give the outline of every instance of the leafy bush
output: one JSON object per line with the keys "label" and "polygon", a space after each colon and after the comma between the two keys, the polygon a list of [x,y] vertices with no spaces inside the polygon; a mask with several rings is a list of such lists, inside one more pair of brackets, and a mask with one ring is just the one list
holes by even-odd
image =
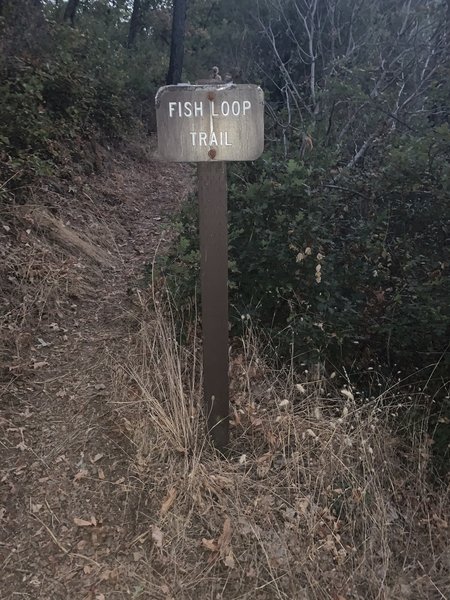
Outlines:
{"label": "leafy bush", "polygon": [[[232,167],[229,179],[229,242],[230,264],[229,284],[233,333],[239,333],[243,314],[271,332],[281,357],[296,356],[295,363],[326,361],[357,371],[375,364],[388,372],[400,369],[409,375],[418,369],[421,380],[433,377],[434,401],[429,428],[435,439],[435,450],[443,465],[448,454],[450,411],[442,378],[448,374],[450,325],[449,305],[450,291],[448,243],[450,130],[447,125],[441,125],[421,136],[397,135],[361,169],[347,170],[331,178],[326,155],[312,165],[295,159],[284,161],[267,154],[257,163]],[[198,233],[196,200],[192,196],[178,217],[176,227],[178,234],[163,267],[178,305],[187,308],[198,291],[199,271]]]}
{"label": "leafy bush", "polygon": [[[358,169],[332,180],[327,169],[308,165],[298,160],[280,161],[267,155],[255,164],[233,168],[230,179],[230,291],[236,325],[244,314],[272,329],[284,350],[291,352],[290,344],[294,341],[295,351],[316,360],[318,356],[347,364],[376,357],[384,364],[402,363],[421,366],[438,361],[448,344],[449,325],[448,300],[450,293],[446,244],[448,237],[448,159],[450,147],[450,133],[447,126],[442,126],[421,137],[398,136],[392,140],[383,156],[374,156],[365,171]],[[179,235],[165,266],[170,278],[174,283],[174,293],[185,303],[197,287],[198,265],[198,237],[196,233],[196,212],[192,200],[180,215],[178,226]]]}
{"label": "leafy bush", "polygon": [[55,24],[49,24],[48,34],[51,40],[51,51],[46,47],[36,50],[32,56],[26,52],[9,55],[5,54],[0,59],[0,71],[2,75],[0,86],[0,155],[2,159],[1,178],[3,182],[13,175],[15,184],[31,181],[35,176],[48,175],[65,161],[70,161],[70,151],[77,157],[86,155],[86,141],[101,139],[113,140],[121,137],[134,124],[135,114],[133,107],[134,97],[130,87],[128,64],[132,59],[126,49],[105,38],[88,36],[76,30]]}

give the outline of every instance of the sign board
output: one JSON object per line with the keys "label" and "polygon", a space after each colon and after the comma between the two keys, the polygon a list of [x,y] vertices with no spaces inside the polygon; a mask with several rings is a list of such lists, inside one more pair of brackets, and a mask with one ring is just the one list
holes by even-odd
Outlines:
{"label": "sign board", "polygon": [[264,145],[264,95],[260,87],[248,84],[240,85],[231,83],[225,84],[190,85],[183,84],[159,88],[156,98],[156,108],[159,156],[166,160],[176,162],[244,161],[256,160],[262,153]]}

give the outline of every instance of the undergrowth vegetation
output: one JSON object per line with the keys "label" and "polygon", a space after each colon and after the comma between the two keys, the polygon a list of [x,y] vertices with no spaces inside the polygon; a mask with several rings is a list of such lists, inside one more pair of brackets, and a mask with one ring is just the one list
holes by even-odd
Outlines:
{"label": "undergrowth vegetation", "polygon": [[205,436],[201,407],[201,371],[199,365],[199,342],[193,332],[188,344],[178,344],[175,319],[161,297],[155,303],[142,299],[142,324],[129,362],[117,368],[114,404],[124,422],[135,449],[135,482],[130,493],[141,515],[152,515],[138,523],[133,549],[145,558],[149,573],[139,578],[141,592],[153,598],[215,597],[247,599],[389,599],[444,598],[448,590],[448,526],[449,502],[448,489],[436,489],[430,480],[430,442],[426,422],[417,422],[407,442],[393,423],[399,406],[411,410],[422,398],[409,399],[395,387],[367,401],[350,380],[344,388],[336,387],[335,377],[301,377],[290,368],[276,370],[267,364],[251,327],[242,335],[240,347],[231,358],[232,413],[232,438],[227,461],[213,452]]}
{"label": "undergrowth vegetation", "polygon": [[[260,37],[247,33],[248,50],[257,63],[247,67],[250,80],[260,82],[266,94],[266,151],[258,162],[229,166],[229,200],[230,298],[235,335],[248,320],[270,331],[279,356],[297,365],[324,363],[328,371],[340,366],[363,379],[370,368],[388,375],[418,373],[417,386],[429,385],[436,394],[433,430],[445,465],[449,453],[450,428],[448,388],[450,316],[449,193],[450,131],[448,121],[448,31],[450,16],[443,2],[393,4],[386,0],[359,3],[306,0],[300,4],[289,0],[276,4],[262,1],[256,15],[243,17],[258,24]],[[162,267],[178,305],[188,309],[198,291],[199,261],[196,201],[192,198],[176,220],[177,238]]]}
{"label": "undergrowth vegetation", "polygon": [[[373,157],[369,175],[365,172],[349,173],[328,184],[328,171],[313,161],[283,160],[268,153],[259,163],[232,169],[230,179],[230,287],[235,323],[245,314],[269,327],[285,350],[295,343],[294,353],[303,352],[309,361],[324,357],[349,365],[356,360],[367,364],[376,356],[388,365],[436,363],[447,348],[449,329],[448,299],[450,292],[446,252],[448,200],[446,180],[450,150],[448,130],[444,128],[418,140],[403,138],[393,141],[388,154]],[[179,236],[171,254],[165,261],[177,298],[188,305],[198,287],[198,244],[196,199],[192,198],[179,217]],[[430,169],[429,153],[435,148],[435,155]]]}
{"label": "undergrowth vegetation", "polygon": [[51,5],[46,6],[45,16],[30,9],[28,13],[6,14],[6,18],[0,18],[0,171],[1,193],[5,198],[8,191],[19,195],[24,186],[35,184],[41,178],[53,175],[70,180],[76,171],[88,174],[98,170],[96,163],[96,143],[112,144],[137,127],[146,130],[152,120],[153,99],[164,68],[164,63],[158,64],[155,50],[151,59],[148,47],[136,61],[136,53],[124,45],[127,27],[124,15],[111,11],[97,3],[95,11],[83,13],[81,27],[74,29],[60,22],[57,9]]}
{"label": "undergrowth vegetation", "polygon": [[[450,406],[448,389],[450,314],[449,310],[450,286],[448,252],[448,160],[450,156],[449,131],[446,125],[415,138],[408,135],[395,136],[386,148],[366,159],[365,169],[329,178],[331,165],[316,164],[319,158],[285,160],[269,152],[257,163],[231,169],[229,191],[230,302],[233,331],[237,336],[248,320],[266,328],[277,347],[277,357],[289,361],[293,358],[297,370],[304,364],[325,363],[328,371],[338,367],[347,369],[366,386],[367,373],[375,368],[387,375],[411,375],[417,386],[428,384],[430,393],[436,394],[432,429],[437,443],[435,450],[444,469],[448,454]],[[178,216],[175,226],[177,237],[170,253],[160,262],[181,311],[189,311],[194,297],[198,295],[199,259],[198,217],[196,198],[191,198]]]}

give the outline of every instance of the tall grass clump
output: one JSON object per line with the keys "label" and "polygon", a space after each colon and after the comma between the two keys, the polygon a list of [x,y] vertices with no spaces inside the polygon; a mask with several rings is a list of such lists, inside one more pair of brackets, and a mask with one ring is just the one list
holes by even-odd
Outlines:
{"label": "tall grass clump", "polygon": [[274,369],[264,360],[256,334],[248,329],[232,353],[230,370],[232,409],[230,450],[226,459],[216,454],[206,439],[201,408],[200,343],[193,332],[187,345],[180,345],[171,309],[160,299],[149,309],[145,305],[133,355],[116,382],[116,405],[135,446],[135,504],[140,513],[132,546],[144,559],[135,575],[143,594],[150,598],[297,599],[329,600],[446,598],[450,591],[448,567],[450,552],[448,535],[449,489],[430,477],[430,443],[426,423],[417,425],[408,443],[400,433],[392,414],[393,399],[386,392],[369,401],[360,399],[350,382],[344,388],[336,387],[334,378],[306,375],[300,379],[291,369]]}

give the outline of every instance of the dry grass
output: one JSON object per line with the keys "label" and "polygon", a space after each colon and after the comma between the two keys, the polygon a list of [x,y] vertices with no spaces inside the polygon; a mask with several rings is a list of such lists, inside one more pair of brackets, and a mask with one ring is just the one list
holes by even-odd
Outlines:
{"label": "dry grass", "polygon": [[413,434],[412,446],[390,428],[389,398],[382,396],[369,403],[355,400],[355,390],[333,390],[332,381],[298,382],[292,371],[273,372],[263,363],[252,335],[243,341],[241,353],[232,360],[232,394],[233,410],[231,454],[227,460],[217,456],[206,441],[199,407],[200,389],[198,346],[195,340],[187,347],[178,344],[173,321],[159,303],[144,314],[137,349],[127,368],[117,373],[115,401],[135,446],[136,535],[131,545],[137,561],[143,559],[146,567],[137,574],[139,597],[159,599],[325,599],[330,600],[447,598],[450,591],[450,548],[448,536],[449,491],[432,487],[429,478],[429,440],[420,426]]}
{"label": "dry grass", "polygon": [[74,261],[62,256],[58,256],[46,241],[38,238],[30,231],[21,228],[13,229],[14,225],[11,218],[10,225],[6,225],[7,231],[0,231],[0,256],[1,303],[0,314],[0,380],[7,380],[25,371],[30,365],[30,350],[31,344],[43,318],[50,314],[57,321],[62,302],[79,287],[81,277],[77,278],[73,266]]}
{"label": "dry grass", "polygon": [[[97,239],[106,239],[108,232],[107,226],[103,225],[101,231],[88,232],[82,237],[69,226],[64,226],[62,219],[52,217],[49,211],[41,206],[42,202],[30,191],[30,201],[24,205],[4,205],[0,211],[0,290],[1,294],[0,309],[0,379],[8,380],[24,373],[32,366],[30,352],[33,339],[39,334],[43,321],[49,325],[54,321],[64,321],[67,314],[71,314],[78,300],[93,294],[98,281],[105,273],[99,267],[99,261],[104,259],[104,264],[109,256],[97,243]],[[52,198],[56,205],[59,198],[55,193]],[[89,210],[79,211],[89,216]]]}

